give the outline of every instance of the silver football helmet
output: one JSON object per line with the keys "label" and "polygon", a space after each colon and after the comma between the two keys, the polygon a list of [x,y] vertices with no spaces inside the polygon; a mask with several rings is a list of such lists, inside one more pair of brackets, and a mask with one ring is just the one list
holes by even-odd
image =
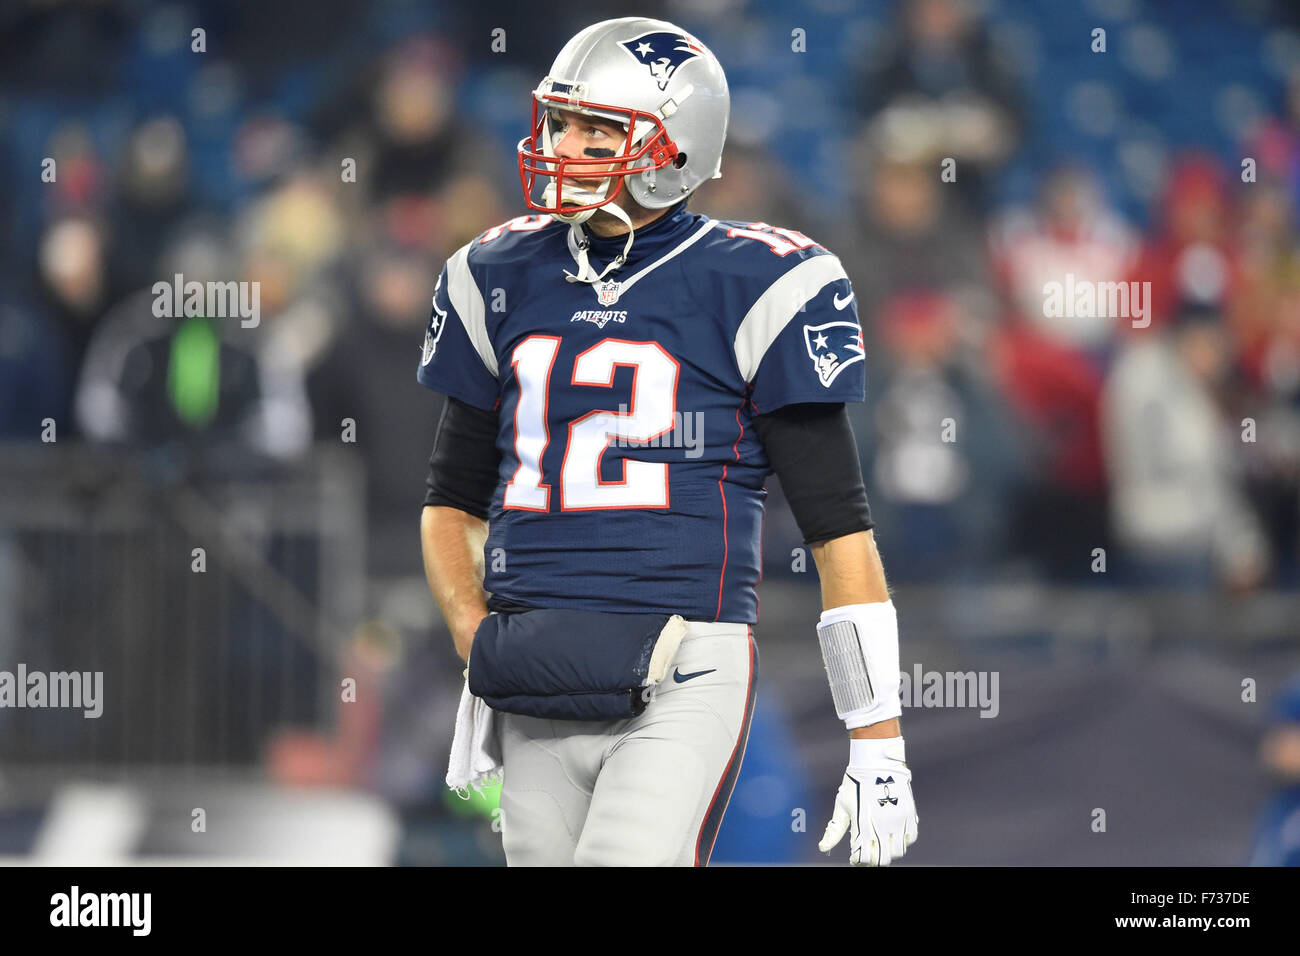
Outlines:
{"label": "silver football helmet", "polygon": [[[646,208],[665,208],[682,200],[707,179],[719,177],[729,111],[729,93],[724,73],[716,57],[692,35],[668,22],[643,18],[623,18],[599,22],[581,31],[566,44],[533,94],[532,132],[517,145],[520,180],[528,207],[569,223],[579,223],[619,196],[625,181],[631,198]],[[550,121],[553,109],[582,113],[616,122],[627,131],[622,151],[611,157],[558,158],[554,150],[556,138]],[[540,202],[532,198],[539,177],[549,178]],[[605,176],[594,188],[575,181]],[[586,172],[594,166],[603,168],[597,173]]]}

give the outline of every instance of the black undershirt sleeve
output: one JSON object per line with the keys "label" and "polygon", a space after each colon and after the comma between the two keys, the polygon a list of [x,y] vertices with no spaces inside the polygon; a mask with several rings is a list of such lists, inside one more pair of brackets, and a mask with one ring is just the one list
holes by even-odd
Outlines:
{"label": "black undershirt sleeve", "polygon": [[498,471],[501,455],[496,446],[498,427],[498,412],[486,411],[448,396],[443,406],[430,459],[424,505],[453,507],[482,519],[487,519],[498,480]]}
{"label": "black undershirt sleeve", "polygon": [[845,405],[841,403],[807,403],[790,405],[754,417],[753,423],[806,542],[811,544],[874,528],[868,503],[855,440]]}

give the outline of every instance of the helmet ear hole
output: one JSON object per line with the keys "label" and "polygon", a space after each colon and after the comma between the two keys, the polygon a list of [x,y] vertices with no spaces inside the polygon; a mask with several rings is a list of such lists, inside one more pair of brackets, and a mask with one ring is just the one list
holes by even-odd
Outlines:
{"label": "helmet ear hole", "polygon": [[679,152],[673,161],[673,164],[676,169],[682,169],[686,164],[688,160],[688,155],[684,152]]}

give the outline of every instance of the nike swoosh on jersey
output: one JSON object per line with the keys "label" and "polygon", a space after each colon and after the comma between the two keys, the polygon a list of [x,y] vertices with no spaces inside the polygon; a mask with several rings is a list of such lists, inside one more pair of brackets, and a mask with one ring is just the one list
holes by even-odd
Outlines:
{"label": "nike swoosh on jersey", "polygon": [[855,292],[851,291],[841,302],[841,298],[837,294],[833,298],[833,304],[836,310],[842,310],[852,301],[855,296]]}
{"label": "nike swoosh on jersey", "polygon": [[711,669],[703,670],[687,674],[682,674],[679,668],[675,668],[673,675],[674,682],[681,683],[709,673],[713,673],[716,669]]}

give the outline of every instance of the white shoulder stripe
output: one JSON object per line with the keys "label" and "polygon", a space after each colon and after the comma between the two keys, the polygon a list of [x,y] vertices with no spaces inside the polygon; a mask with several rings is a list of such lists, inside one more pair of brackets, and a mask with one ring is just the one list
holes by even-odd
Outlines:
{"label": "white shoulder stripe", "polygon": [[487,368],[494,377],[498,377],[498,366],[496,357],[486,329],[484,300],[471,272],[468,262],[468,244],[459,249],[447,262],[448,296],[473,346]]}
{"label": "white shoulder stripe", "polygon": [[822,255],[807,259],[776,280],[760,297],[748,311],[737,330],[734,346],[737,365],[746,383],[752,382],[768,349],[805,303],[815,297],[829,282],[848,278],[837,256]]}

